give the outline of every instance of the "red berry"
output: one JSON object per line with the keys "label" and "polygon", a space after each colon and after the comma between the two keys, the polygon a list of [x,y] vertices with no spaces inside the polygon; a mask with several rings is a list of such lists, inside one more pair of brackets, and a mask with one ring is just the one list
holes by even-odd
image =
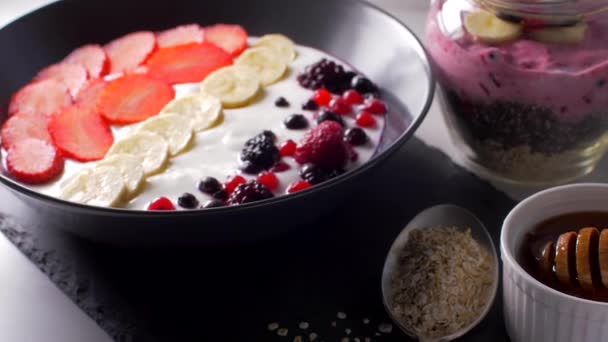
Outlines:
{"label": "red berry", "polygon": [[327,106],[330,102],[332,98],[332,95],[327,89],[321,88],[314,92],[312,99],[314,101],[320,106]]}
{"label": "red berry", "polygon": [[280,148],[280,155],[284,157],[287,156],[293,156],[295,152],[297,145],[293,140],[288,140],[282,144]]}
{"label": "red berry", "polygon": [[317,126],[307,131],[302,140],[298,145],[295,152],[294,157],[297,162],[302,165],[307,163],[311,163],[327,170],[331,170],[344,167],[348,157],[348,151],[346,143],[343,140],[342,126],[338,123],[333,121],[323,121]]}
{"label": "red berry", "polygon": [[357,125],[361,127],[372,127],[376,125],[376,119],[369,113],[365,111],[357,115],[356,120]]}
{"label": "red berry", "polygon": [[363,97],[360,93],[355,90],[348,90],[342,94],[342,99],[345,100],[343,101],[349,105],[361,104],[365,101]]}
{"label": "red berry", "polygon": [[257,180],[260,183],[265,186],[272,191],[277,189],[279,185],[279,180],[275,174],[271,172],[263,172],[258,175]]}
{"label": "red berry", "polygon": [[348,104],[347,104],[345,100],[339,97],[330,101],[329,106],[329,110],[336,113],[343,115],[349,114],[351,112],[351,108],[353,108]]}
{"label": "red berry", "polygon": [[290,167],[287,163],[283,162],[278,162],[271,170],[271,171],[277,173],[286,171],[290,169]]}
{"label": "red berry", "polygon": [[160,197],[151,202],[148,207],[148,210],[153,211],[171,211],[176,209],[173,203],[168,198],[164,197]]}
{"label": "red berry", "polygon": [[384,102],[378,99],[374,98],[373,98],[366,102],[366,103],[363,109],[363,110],[368,112],[372,114],[385,114],[387,110],[385,105]]}
{"label": "red berry", "polygon": [[246,179],[242,176],[236,175],[228,180],[224,185],[225,189],[228,194],[231,194],[237,186],[241,184],[246,183]]}
{"label": "red berry", "polygon": [[303,180],[300,180],[293,183],[288,187],[287,192],[289,194],[301,191],[309,188],[313,186],[308,182]]}

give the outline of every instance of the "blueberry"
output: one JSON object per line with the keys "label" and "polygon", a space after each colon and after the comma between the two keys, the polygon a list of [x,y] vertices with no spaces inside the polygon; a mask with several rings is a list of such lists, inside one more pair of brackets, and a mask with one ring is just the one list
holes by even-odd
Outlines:
{"label": "blueberry", "polygon": [[310,164],[306,164],[300,168],[299,173],[300,177],[304,180],[313,185],[321,183],[328,179],[327,173],[319,167],[313,164],[308,163]]}
{"label": "blueberry", "polygon": [[213,194],[220,190],[221,190],[222,186],[220,182],[216,179],[212,177],[207,177],[205,178],[199,182],[198,187],[201,192],[208,194]]}
{"label": "blueberry", "polygon": [[308,122],[305,116],[301,114],[292,114],[285,119],[284,122],[285,127],[289,129],[303,129],[308,127]]}
{"label": "blueberry", "polygon": [[220,200],[224,201],[224,200],[228,199],[229,195],[226,190],[222,189],[213,194],[212,197],[216,199],[216,200]]}
{"label": "blueberry", "polygon": [[309,99],[306,103],[302,105],[302,109],[304,110],[308,110],[313,111],[318,109],[319,108],[318,104],[314,101],[315,100]]}
{"label": "blueberry", "polygon": [[289,107],[290,104],[289,103],[284,97],[279,97],[275,102],[275,106],[277,107],[286,108],[284,107]]}
{"label": "blueberry", "polygon": [[350,128],[345,131],[344,137],[344,141],[354,146],[358,146],[363,145],[368,141],[368,137],[364,130],[360,128]]}
{"label": "blueberry", "polygon": [[201,207],[206,209],[213,208],[217,208],[225,206],[224,202],[217,200],[211,200],[207,202]]}
{"label": "blueberry", "polygon": [[344,128],[345,124],[341,116],[338,114],[328,110],[321,110],[318,114],[316,119],[317,123],[318,124],[319,124],[325,121],[334,121],[338,123]]}
{"label": "blueberry", "polygon": [[198,207],[199,203],[197,199],[194,195],[189,193],[184,194],[178,198],[178,205],[183,208],[188,209],[194,209]]}
{"label": "blueberry", "polygon": [[378,87],[372,82],[367,78],[361,75],[354,76],[351,82],[351,87],[359,92],[363,94],[376,93],[378,92]]}

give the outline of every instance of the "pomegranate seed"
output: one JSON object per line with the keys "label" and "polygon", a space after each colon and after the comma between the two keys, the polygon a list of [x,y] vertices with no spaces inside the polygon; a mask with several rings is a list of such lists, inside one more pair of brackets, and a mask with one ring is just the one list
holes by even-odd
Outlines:
{"label": "pomegranate seed", "polygon": [[331,100],[332,96],[330,92],[327,89],[321,88],[314,92],[312,99],[320,106],[327,106]]}
{"label": "pomegranate seed", "polygon": [[285,157],[286,156],[293,156],[295,152],[297,145],[293,140],[288,140],[282,144],[279,151],[281,156]]}
{"label": "pomegranate seed", "polygon": [[375,98],[373,98],[368,101],[367,102],[364,107],[363,110],[368,112],[372,114],[385,114],[386,112],[386,107],[383,101],[380,100]]}
{"label": "pomegranate seed", "polygon": [[168,198],[164,197],[160,197],[151,202],[148,207],[148,210],[153,211],[171,211],[176,209],[173,203]]}
{"label": "pomegranate seed", "polygon": [[369,113],[364,111],[358,115],[357,114],[356,121],[357,125],[361,127],[372,127],[376,125],[376,121],[374,117]]}
{"label": "pomegranate seed", "polygon": [[364,98],[363,97],[360,93],[355,90],[348,90],[342,94],[342,98],[344,102],[351,106],[356,104],[360,104],[364,102]]}
{"label": "pomegranate seed", "polygon": [[300,180],[293,183],[288,187],[287,192],[289,194],[304,190],[311,187],[312,186],[309,182],[302,180]]}
{"label": "pomegranate seed", "polygon": [[338,97],[330,101],[329,106],[330,111],[343,115],[345,115],[351,112],[351,106],[345,102],[342,98]]}
{"label": "pomegranate seed", "polygon": [[227,193],[230,194],[234,191],[237,186],[241,184],[246,183],[246,179],[242,176],[236,175],[228,180],[225,184],[224,186]]}
{"label": "pomegranate seed", "polygon": [[287,163],[283,162],[279,162],[270,170],[273,172],[278,173],[286,171],[290,169],[291,168]]}
{"label": "pomegranate seed", "polygon": [[257,181],[265,186],[272,191],[272,190],[276,190],[279,185],[279,180],[275,174],[271,172],[261,172],[257,177]]}

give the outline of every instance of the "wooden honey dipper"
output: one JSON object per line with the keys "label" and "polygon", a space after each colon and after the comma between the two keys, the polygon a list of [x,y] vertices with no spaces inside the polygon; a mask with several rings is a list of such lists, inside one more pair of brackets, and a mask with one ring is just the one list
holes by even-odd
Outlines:
{"label": "wooden honey dipper", "polygon": [[608,289],[608,229],[604,229],[600,232],[596,227],[586,227],[577,232],[567,232],[560,235],[556,242],[550,241],[543,248],[539,262],[539,267],[542,275],[548,279],[556,277],[560,284],[570,288],[579,286],[585,290],[593,290],[602,286]]}

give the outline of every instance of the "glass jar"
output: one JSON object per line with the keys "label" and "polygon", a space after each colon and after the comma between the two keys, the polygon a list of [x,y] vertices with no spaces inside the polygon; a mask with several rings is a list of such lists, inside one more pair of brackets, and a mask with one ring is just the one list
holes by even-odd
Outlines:
{"label": "glass jar", "polygon": [[608,143],[608,31],[607,0],[435,0],[432,4],[428,20],[426,43],[439,85],[439,95],[447,123],[454,141],[463,153],[466,161],[475,171],[501,180],[527,184],[547,184],[566,181],[589,173],[606,151]]}

